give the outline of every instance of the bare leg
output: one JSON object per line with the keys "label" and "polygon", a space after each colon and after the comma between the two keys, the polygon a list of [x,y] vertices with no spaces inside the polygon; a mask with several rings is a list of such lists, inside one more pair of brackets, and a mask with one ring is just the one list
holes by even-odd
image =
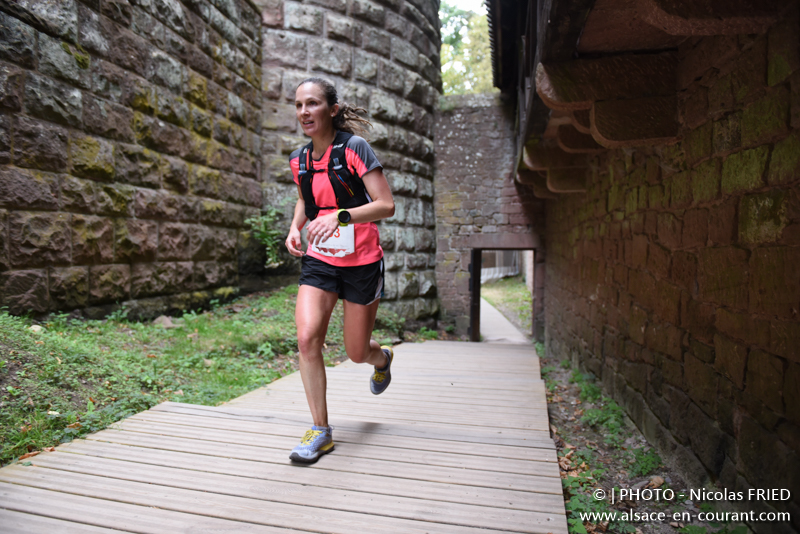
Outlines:
{"label": "bare leg", "polygon": [[298,338],[300,371],[308,403],[315,426],[328,426],[328,418],[326,396],[327,380],[322,350],[332,311],[338,299],[338,294],[306,285],[300,285],[296,305],[296,321]]}
{"label": "bare leg", "polygon": [[357,304],[344,300],[344,338],[345,348],[349,358],[356,363],[366,363],[382,369],[388,362],[386,356],[382,351],[379,344],[371,338],[378,306],[379,300],[367,305]]}

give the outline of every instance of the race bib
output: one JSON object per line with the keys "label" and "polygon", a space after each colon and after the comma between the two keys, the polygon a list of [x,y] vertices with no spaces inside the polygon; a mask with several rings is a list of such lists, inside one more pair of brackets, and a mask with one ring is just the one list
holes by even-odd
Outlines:
{"label": "race bib", "polygon": [[331,237],[322,242],[318,245],[311,245],[311,249],[321,255],[332,257],[342,257],[354,253],[355,249],[354,230],[354,225],[350,224],[346,226],[339,226]]}

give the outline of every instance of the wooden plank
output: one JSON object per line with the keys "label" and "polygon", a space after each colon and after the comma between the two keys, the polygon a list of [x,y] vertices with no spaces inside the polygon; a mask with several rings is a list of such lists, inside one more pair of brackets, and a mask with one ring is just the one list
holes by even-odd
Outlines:
{"label": "wooden plank", "polygon": [[359,491],[351,491],[292,483],[272,482],[267,492],[260,484],[243,484],[239,477],[182,470],[169,467],[151,466],[142,467],[132,470],[128,462],[84,457],[76,455],[61,454],[47,456],[34,465],[46,468],[90,475],[100,470],[106,477],[151,484],[289,504],[304,505],[312,503],[319,508],[354,512],[447,524],[499,529],[517,532],[531,532],[530,525],[548,521],[552,514],[504,509],[500,511],[493,508],[438,502],[434,508],[429,501],[413,498],[378,495]]}
{"label": "wooden plank", "polygon": [[[317,469],[350,473],[380,475],[391,473],[394,478],[486,487],[501,489],[512,487],[524,491],[531,491],[556,494],[562,494],[560,477],[532,475],[521,475],[474,469],[465,469],[436,466],[423,466],[398,462],[388,459],[379,460],[332,454],[325,457],[325,462],[318,462]],[[288,464],[288,451],[235,444],[227,444],[173,437],[157,436],[119,430],[105,430],[85,437],[87,441],[109,442],[161,450],[184,451],[191,451],[197,454],[195,469],[202,470],[211,457],[247,459],[255,458],[264,463]],[[347,444],[339,444],[340,448],[358,446]]]}
{"label": "wooden plank", "polygon": [[[328,401],[328,411],[333,416],[362,416],[368,419],[378,419],[386,421],[428,422],[443,425],[456,425],[466,427],[476,427],[498,429],[514,429],[548,431],[549,427],[549,422],[547,417],[541,413],[529,416],[511,416],[498,411],[493,414],[466,414],[462,412],[450,412],[434,409],[422,411],[399,407],[388,406],[376,407],[338,401],[334,399]],[[279,398],[268,402],[250,403],[244,402],[236,405],[256,410],[266,407],[275,410],[308,413],[308,406],[305,399],[292,400]]]}
{"label": "wooden plank", "polygon": [[[337,454],[363,458],[380,459],[390,458],[394,461],[422,465],[488,470],[526,475],[559,476],[558,470],[554,468],[552,462],[489,457],[464,454],[408,450],[392,446],[367,444],[355,444],[349,443],[347,447],[341,445],[348,442],[339,439],[339,431],[334,431],[335,442],[339,445]],[[234,443],[278,450],[283,454],[297,444],[299,436],[275,436],[217,429],[213,430],[135,420],[129,418],[116,426],[123,431],[225,443]]]}
{"label": "wooden plank", "polygon": [[[438,397],[426,396],[426,402],[434,403],[438,406],[452,407],[453,409],[472,410],[476,408],[499,409],[506,413],[516,413],[539,412],[546,409],[546,400],[543,395],[541,400],[507,401],[502,401],[491,399],[477,399],[458,397]],[[419,406],[420,395],[403,393],[392,390],[391,394],[370,397],[370,404],[380,406],[384,404],[393,404],[405,406]],[[246,401],[263,402],[267,397],[274,396],[276,392],[267,388],[260,388],[224,404],[233,406]],[[353,394],[352,390],[335,387],[328,387],[327,396],[328,400],[337,398],[348,399],[360,402],[362,398]],[[285,389],[278,394],[291,398],[295,396],[305,396],[304,391],[299,389]]]}
{"label": "wooden plank", "polygon": [[[344,477],[340,473],[318,469],[321,463],[308,468],[285,464],[269,464],[249,459],[220,458],[202,465],[202,472],[224,474],[240,477],[243,483],[264,483],[267,489],[270,481],[286,482],[378,494],[418,498],[438,502],[448,502],[531,511],[551,511],[552,507],[563,508],[563,497],[559,495],[520,491],[516,489],[499,489],[403,479],[394,479],[388,476],[354,473]],[[63,452],[95,458],[110,458],[129,462],[137,468],[141,465],[157,465],[197,471],[197,454],[184,451],[161,451],[125,445],[78,440],[65,447]]]}
{"label": "wooden plank", "polygon": [[[113,479],[113,483],[101,477],[47,469],[30,469],[23,475],[18,471],[26,469],[12,467],[0,471],[0,480],[46,489],[59,488],[62,492],[107,499],[189,513],[198,516],[203,516],[268,526],[288,528],[299,525],[313,528],[317,524],[322,531],[338,534],[381,531],[402,534],[426,534],[430,532],[431,524],[425,522],[340,511],[279,503],[178,488],[167,488],[150,484]],[[497,533],[501,531],[435,523],[436,531],[444,533]],[[545,524],[533,532],[549,532],[549,525]]]}
{"label": "wooden plank", "polygon": [[[493,431],[474,429],[467,431],[455,426],[444,431],[437,426],[403,424],[399,423],[387,424],[380,422],[367,422],[345,418],[337,418],[337,428],[358,432],[377,433],[410,437],[416,437],[456,441],[525,447],[536,446],[555,449],[548,432],[520,431]],[[256,411],[227,406],[212,407],[165,402],[150,409],[157,411],[169,411],[179,413],[198,413],[211,416],[234,419],[238,418],[261,422],[274,422],[291,423],[307,428],[309,423],[309,417],[296,414],[284,414],[268,411]]]}
{"label": "wooden plank", "polygon": [[3,534],[21,534],[33,532],[54,532],[60,534],[99,534],[118,533],[122,531],[115,529],[111,529],[46,517],[4,509],[0,508],[0,522]]}
{"label": "wooden plank", "polygon": [[[61,519],[87,525],[103,527],[142,534],[174,534],[178,532],[233,532],[251,534],[282,534],[299,533],[300,531],[219,519],[165,510],[155,506],[141,506],[124,503],[104,498],[93,498],[18,484],[10,484],[0,481],[0,502],[3,508],[21,513]],[[0,470],[0,477],[10,469],[17,466],[8,466]],[[41,534],[41,531],[28,530],[29,533]]]}
{"label": "wooden plank", "polygon": [[[557,462],[554,448],[521,447],[476,443],[470,443],[424,438],[414,438],[362,432],[353,432],[337,427],[335,431],[336,442],[387,446],[414,451],[447,453],[457,459],[461,455],[484,456],[501,459],[516,459],[530,461]],[[127,419],[120,424],[135,421],[142,421],[148,423],[166,423],[172,426],[177,426],[202,429],[202,431],[233,430],[242,434],[253,435],[256,440],[261,439],[265,436],[279,436],[297,439],[302,431],[297,425],[272,424],[237,419],[233,420],[210,417],[194,414],[186,414],[148,410]]]}

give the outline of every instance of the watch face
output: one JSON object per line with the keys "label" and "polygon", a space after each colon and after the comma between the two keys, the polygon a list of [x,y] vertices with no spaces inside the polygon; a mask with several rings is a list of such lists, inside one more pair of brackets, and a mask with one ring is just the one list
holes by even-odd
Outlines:
{"label": "watch face", "polygon": [[351,214],[347,211],[342,211],[338,214],[338,218],[341,223],[349,223],[351,219]]}

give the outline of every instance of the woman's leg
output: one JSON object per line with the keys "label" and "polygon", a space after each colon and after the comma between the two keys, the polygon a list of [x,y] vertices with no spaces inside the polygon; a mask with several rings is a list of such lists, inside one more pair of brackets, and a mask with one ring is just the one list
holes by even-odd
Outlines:
{"label": "woman's leg", "polygon": [[379,303],[379,299],[368,305],[355,304],[344,299],[344,339],[345,347],[348,357],[356,363],[366,363],[382,369],[388,362],[387,358],[376,341],[371,339],[376,315]]}
{"label": "woman's leg", "polygon": [[322,351],[332,311],[338,299],[338,294],[307,285],[300,285],[296,305],[296,320],[298,340],[300,371],[308,403],[315,426],[328,426],[328,418],[326,398],[326,374]]}

